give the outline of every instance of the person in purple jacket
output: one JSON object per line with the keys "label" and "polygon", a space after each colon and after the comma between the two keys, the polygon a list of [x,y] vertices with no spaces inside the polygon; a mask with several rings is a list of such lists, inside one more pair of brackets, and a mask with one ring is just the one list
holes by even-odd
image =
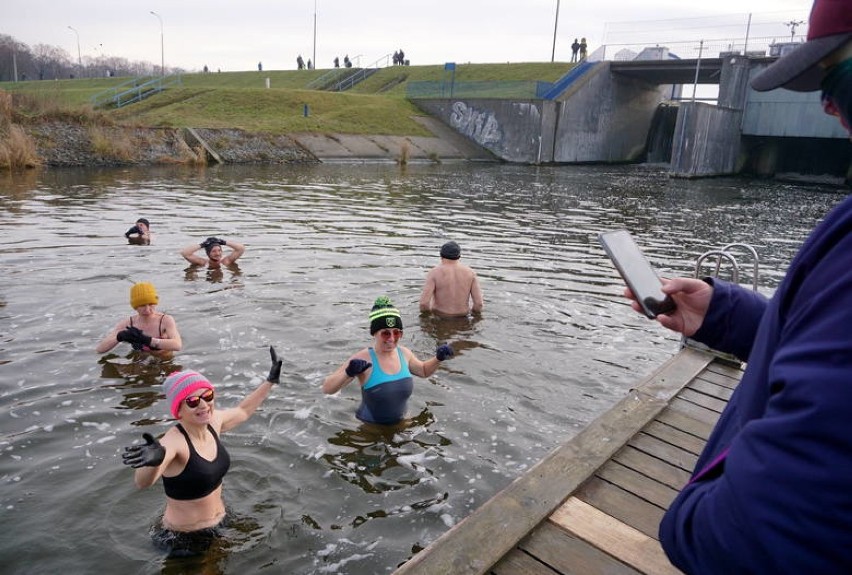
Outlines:
{"label": "person in purple jacket", "polygon": [[[819,575],[852,573],[852,324],[852,199],[848,195],[814,230],[792,262],[786,276],[771,299],[719,279],[666,279],[663,290],[675,300],[678,310],[657,318],[661,325],[748,362],[743,377],[708,440],[690,480],[669,507],[659,527],[660,542],[671,562],[686,574],[814,573]],[[822,90],[823,107],[849,128],[852,123],[852,0],[816,0],[811,11],[808,41],[767,68],[751,82],[759,92],[782,87],[797,91]]]}

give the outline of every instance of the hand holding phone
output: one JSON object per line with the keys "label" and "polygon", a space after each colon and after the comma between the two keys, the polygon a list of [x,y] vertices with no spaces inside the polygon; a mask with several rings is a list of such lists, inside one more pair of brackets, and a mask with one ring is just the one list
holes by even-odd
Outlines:
{"label": "hand holding phone", "polygon": [[627,230],[619,230],[600,234],[599,240],[607,253],[648,318],[654,319],[657,315],[669,313],[676,308],[675,302],[661,290],[662,282]]}

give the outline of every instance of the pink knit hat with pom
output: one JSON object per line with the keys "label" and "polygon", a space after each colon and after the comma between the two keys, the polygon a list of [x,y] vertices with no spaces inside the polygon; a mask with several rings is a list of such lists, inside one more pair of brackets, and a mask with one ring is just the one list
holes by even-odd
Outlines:
{"label": "pink knit hat with pom", "polygon": [[177,371],[170,374],[163,384],[163,389],[170,407],[170,411],[173,417],[177,418],[182,401],[200,389],[214,389],[213,385],[203,376],[200,373],[189,370],[185,371]]}

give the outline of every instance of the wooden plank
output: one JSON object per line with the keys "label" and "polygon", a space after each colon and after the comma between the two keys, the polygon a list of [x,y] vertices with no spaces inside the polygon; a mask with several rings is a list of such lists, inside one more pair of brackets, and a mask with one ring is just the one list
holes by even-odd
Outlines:
{"label": "wooden plank", "polygon": [[683,414],[703,422],[711,426],[714,426],[719,417],[719,413],[703,407],[694,403],[684,400],[679,397],[675,397],[669,404],[669,409]]}
{"label": "wooden plank", "polygon": [[631,527],[605,514],[575,497],[571,497],[551,515],[550,520],[567,531],[647,575],[676,575],[682,573],[669,562],[658,541]]}
{"label": "wooden plank", "polygon": [[691,476],[690,472],[670,464],[630,446],[626,446],[614,456],[613,460],[618,462],[627,467],[645,475],[676,490],[680,490],[688,481]]}
{"label": "wooden plank", "polygon": [[685,348],[642,382],[639,387],[569,441],[548,454],[545,458],[403,565],[395,573],[399,575],[449,573],[456,575],[483,574],[555,509],[636,433],[664,409],[671,398],[712,361],[712,355]]}
{"label": "wooden plank", "polygon": [[720,414],[726,405],[726,401],[721,400],[711,396],[700,393],[689,388],[685,388],[678,394],[678,398],[687,401],[689,401]]}
{"label": "wooden plank", "polygon": [[687,389],[691,389],[695,391],[715,398],[727,403],[733,393],[732,389],[720,385],[707,380],[700,376],[688,384]]}
{"label": "wooden plank", "polygon": [[693,379],[707,367],[714,358],[708,353],[688,348],[684,348],[671,360],[665,364],[639,385],[638,389],[643,393],[667,401],[671,400],[682,388],[685,384]]}
{"label": "wooden plank", "polygon": [[644,433],[685,450],[696,455],[700,455],[706,442],[698,437],[661,422],[658,419],[649,423],[643,430]]}
{"label": "wooden plank", "polygon": [[733,365],[725,361],[716,360],[707,366],[706,370],[711,372],[729,377],[737,380],[738,382],[741,378],[744,370],[744,364],[737,365]]}
{"label": "wooden plank", "polygon": [[668,486],[617,462],[611,460],[596,472],[596,476],[609,482],[631,493],[665,509],[677,495],[678,491]]}
{"label": "wooden plank", "polygon": [[527,553],[516,548],[505,555],[489,572],[493,575],[561,575],[555,571],[548,566],[538,561]]}
{"label": "wooden plank", "polygon": [[547,564],[559,573],[583,575],[592,574],[624,575],[640,575],[639,571],[627,565],[610,555],[550,522],[545,521],[520,543],[519,547],[534,556],[539,560]]}
{"label": "wooden plank", "polygon": [[708,381],[732,391],[738,386],[742,373],[741,371],[736,377],[728,374],[723,374],[707,369],[702,372],[699,377],[704,380]]}
{"label": "wooden plank", "polygon": [[639,433],[630,440],[628,444],[633,447],[680,468],[691,472],[697,462],[698,456],[685,450],[643,433]]}
{"label": "wooden plank", "polygon": [[664,509],[632,494],[616,486],[597,477],[593,477],[588,481],[576,492],[576,496],[590,505],[651,537],[656,539],[659,525],[664,513]]}
{"label": "wooden plank", "polygon": [[688,416],[682,413],[667,408],[657,416],[656,421],[664,423],[681,431],[697,437],[705,442],[709,437],[714,425]]}

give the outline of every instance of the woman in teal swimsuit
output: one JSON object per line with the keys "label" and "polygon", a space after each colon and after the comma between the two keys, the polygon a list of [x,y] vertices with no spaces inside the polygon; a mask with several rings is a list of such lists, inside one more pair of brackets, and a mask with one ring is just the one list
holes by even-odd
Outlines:
{"label": "woman in teal swimsuit", "polygon": [[451,357],[454,352],[447,343],[438,347],[435,356],[425,361],[419,360],[409,348],[398,344],[404,332],[400,313],[386,296],[380,296],[375,302],[370,314],[370,333],[374,338],[373,347],[365,348],[354,354],[324,381],[322,387],[324,394],[335,394],[357,377],[361,387],[362,401],[356,413],[358,419],[365,422],[387,425],[399,423],[405,416],[407,401],[413,390],[413,375],[420,377],[430,377],[437,369],[440,362]]}

